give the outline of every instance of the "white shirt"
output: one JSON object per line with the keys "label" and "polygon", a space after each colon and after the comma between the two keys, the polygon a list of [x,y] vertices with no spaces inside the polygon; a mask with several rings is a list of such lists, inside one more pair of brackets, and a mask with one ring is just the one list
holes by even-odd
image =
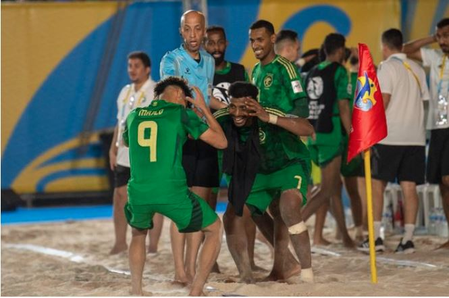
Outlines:
{"label": "white shirt", "polygon": [[147,106],[151,103],[154,98],[153,90],[156,84],[150,77],[142,86],[136,93],[135,88],[135,84],[130,84],[126,85],[121,91],[118,97],[117,102],[118,112],[117,116],[118,124],[118,130],[117,141],[118,145],[117,160],[117,164],[123,166],[130,167],[129,154],[129,149],[123,144],[122,137],[125,122],[128,115],[132,110],[138,107],[142,107]]}
{"label": "white shirt", "polygon": [[440,78],[440,74],[443,60],[443,53],[439,48],[438,50],[426,48],[421,48],[421,54],[424,66],[430,66],[430,89],[431,99],[429,102],[429,111],[427,125],[427,129],[434,129],[449,128],[449,123],[445,125],[436,126],[436,114],[438,95],[438,86],[441,80],[441,94],[449,100],[449,57],[446,58],[443,72],[443,76],[444,77]]}
{"label": "white shirt", "polygon": [[[423,100],[429,100],[429,94],[426,80],[426,76],[423,68],[413,61],[406,58],[405,54],[400,53],[392,55],[380,65],[377,73],[379,81],[381,92],[392,95],[386,110],[386,115],[388,131],[387,137],[380,142],[380,144],[391,145],[425,146],[424,109],[423,104]],[[412,71],[408,70],[404,64],[403,61],[410,66]]]}

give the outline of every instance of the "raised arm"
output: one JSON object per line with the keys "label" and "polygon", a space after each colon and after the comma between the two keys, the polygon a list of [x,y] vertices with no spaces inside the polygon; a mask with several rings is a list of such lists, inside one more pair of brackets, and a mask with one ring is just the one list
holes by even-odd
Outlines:
{"label": "raised arm", "polygon": [[195,99],[186,96],[186,100],[195,105],[195,107],[199,108],[200,112],[204,116],[209,127],[209,129],[204,132],[200,137],[200,139],[214,147],[218,149],[225,149],[227,146],[227,140],[225,135],[221,127],[212,114],[206,104],[203,96],[199,88],[193,85],[193,89],[197,95]]}
{"label": "raised arm", "polygon": [[247,109],[250,110],[249,115],[252,116],[258,117],[261,122],[267,122],[280,127],[298,136],[310,136],[314,133],[314,129],[307,119],[298,117],[295,118],[276,115],[272,113],[267,112],[257,101],[253,99],[248,97],[246,101]]}
{"label": "raised arm", "polygon": [[407,57],[421,61],[423,60],[422,57],[420,49],[422,47],[433,43],[436,42],[436,37],[437,36],[434,35],[430,36],[419,39],[403,44],[403,48],[402,50],[407,56]]}

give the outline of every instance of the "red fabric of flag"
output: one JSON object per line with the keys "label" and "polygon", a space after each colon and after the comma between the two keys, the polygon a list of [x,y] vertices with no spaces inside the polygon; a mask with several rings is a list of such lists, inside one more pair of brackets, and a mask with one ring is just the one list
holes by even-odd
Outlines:
{"label": "red fabric of flag", "polygon": [[381,92],[369,48],[364,44],[359,44],[359,58],[360,64],[358,73],[357,86],[355,94],[353,111],[352,116],[352,124],[349,137],[348,150],[348,162],[359,153],[369,148],[387,136],[387,127],[384,106]]}

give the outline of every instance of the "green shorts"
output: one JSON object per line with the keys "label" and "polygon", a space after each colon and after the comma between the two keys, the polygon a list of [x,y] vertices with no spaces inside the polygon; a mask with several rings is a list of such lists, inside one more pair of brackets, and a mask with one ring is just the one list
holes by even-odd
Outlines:
{"label": "green shorts", "polygon": [[330,163],[333,159],[342,154],[343,150],[342,144],[332,145],[323,145],[309,144],[308,147],[312,161],[317,165],[320,167],[323,167]]}
{"label": "green shorts", "polygon": [[342,160],[340,169],[340,173],[345,177],[364,177],[363,161],[362,157],[359,155],[353,158],[349,164],[347,164],[348,144],[348,137],[344,135],[343,140],[343,147]]}
{"label": "green shorts", "polygon": [[179,231],[179,232],[186,233],[199,231],[210,225],[216,221],[218,217],[217,215],[204,200],[188,190],[185,199],[180,202],[166,204],[130,205],[132,204],[127,203],[124,209],[127,220],[130,226],[141,230],[148,229],[152,229],[153,225],[153,217],[155,213],[159,213],[171,219],[176,225]]}
{"label": "green shorts", "polygon": [[251,211],[252,215],[260,215],[264,214],[271,203],[274,199],[279,198],[282,192],[291,189],[297,189],[302,194],[303,206],[307,202],[306,197],[311,166],[309,161],[304,161],[290,165],[285,168],[270,174],[257,174],[250,194],[246,202],[246,204]]}

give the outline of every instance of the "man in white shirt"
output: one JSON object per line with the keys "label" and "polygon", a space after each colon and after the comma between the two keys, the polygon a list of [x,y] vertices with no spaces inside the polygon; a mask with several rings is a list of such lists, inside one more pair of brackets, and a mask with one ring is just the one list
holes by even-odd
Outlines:
{"label": "man in white shirt", "polygon": [[[432,183],[439,184],[446,218],[449,219],[449,114],[449,45],[449,18],[446,18],[437,23],[436,30],[436,34],[431,36],[412,41],[404,45],[403,51],[408,57],[422,61],[424,66],[430,66],[430,89],[431,97],[428,116],[427,127],[431,132],[427,166],[427,182]],[[432,49],[423,47],[438,42],[440,49]],[[449,240],[440,247],[449,249]]]}
{"label": "man in white shirt", "polygon": [[[115,243],[109,254],[116,254],[127,250],[126,236],[127,230],[127,223],[124,211],[125,205],[128,199],[127,192],[127,184],[130,177],[130,172],[129,149],[123,144],[122,135],[126,119],[128,115],[134,108],[148,106],[153,99],[153,91],[156,83],[150,78],[151,68],[151,61],[147,54],[143,52],[133,52],[128,55],[128,74],[132,83],[125,86],[121,91],[117,99],[118,114],[117,115],[117,126],[115,127],[114,134],[109,153],[111,170],[114,171],[115,184],[114,186],[113,205],[114,207],[113,216],[115,232]],[[163,216],[157,213],[154,219],[154,228],[149,232],[150,240],[149,253],[156,253],[163,223]]]}
{"label": "man in white shirt", "polygon": [[[373,147],[373,190],[375,242],[376,252],[385,250],[380,234],[383,205],[383,195],[387,182],[399,181],[403,193],[405,233],[395,251],[397,253],[410,253],[414,252],[413,236],[419,203],[416,189],[416,185],[424,183],[425,165],[425,137],[423,100],[429,100],[429,94],[427,89],[425,72],[418,64],[409,59],[401,52],[403,42],[402,33],[397,29],[389,29],[382,34],[382,51],[384,60],[380,65],[377,73],[382,94],[386,114],[388,133],[387,137]],[[359,250],[369,250],[368,240],[360,245]]]}

